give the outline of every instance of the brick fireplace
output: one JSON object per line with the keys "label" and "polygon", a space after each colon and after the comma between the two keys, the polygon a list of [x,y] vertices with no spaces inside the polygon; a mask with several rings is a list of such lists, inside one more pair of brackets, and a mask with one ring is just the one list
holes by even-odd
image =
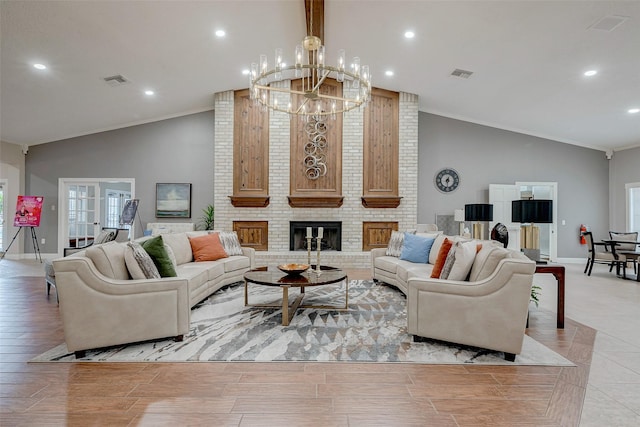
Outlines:
{"label": "brick fireplace", "polygon": [[216,229],[232,230],[234,221],[268,221],[268,251],[256,251],[256,265],[274,265],[285,262],[306,262],[306,251],[290,250],[290,227],[292,222],[335,222],[341,224],[341,239],[340,250],[322,251],[320,262],[350,268],[365,268],[370,266],[370,253],[363,250],[363,223],[373,221],[396,221],[400,230],[415,227],[417,220],[418,128],[418,98],[415,94],[399,93],[399,184],[401,203],[397,208],[366,208],[362,205],[363,181],[363,111],[356,109],[343,115],[342,183],[342,194],[344,198],[342,206],[335,208],[293,208],[289,205],[287,197],[290,191],[290,119],[286,113],[270,113],[269,126],[269,205],[263,208],[249,207],[233,207],[229,198],[233,193],[233,163],[234,91],[215,93],[214,205]]}

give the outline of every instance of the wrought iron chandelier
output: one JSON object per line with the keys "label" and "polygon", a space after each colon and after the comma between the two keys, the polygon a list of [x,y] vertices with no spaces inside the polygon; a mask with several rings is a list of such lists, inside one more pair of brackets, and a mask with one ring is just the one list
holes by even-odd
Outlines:
{"label": "wrought iron chandelier", "polygon": [[[325,49],[320,38],[313,35],[313,8],[312,6],[309,33],[295,49],[295,64],[285,65],[281,48],[276,48],[274,66],[270,69],[266,54],[260,55],[259,63],[252,63],[250,73],[250,98],[268,109],[304,117],[315,117],[332,116],[349,111],[359,107],[370,100],[371,82],[368,65],[361,66],[359,57],[354,57],[350,67],[346,66],[345,49],[338,50],[337,66],[325,65]],[[328,77],[344,84],[341,96],[334,96],[322,92],[322,85]],[[301,79],[301,91],[279,82]],[[289,94],[288,104],[278,103],[278,97],[275,93]]]}

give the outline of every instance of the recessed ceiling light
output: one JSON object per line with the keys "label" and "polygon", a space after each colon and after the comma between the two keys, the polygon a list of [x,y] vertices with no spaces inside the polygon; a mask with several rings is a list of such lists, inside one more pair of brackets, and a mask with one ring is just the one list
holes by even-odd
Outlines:
{"label": "recessed ceiling light", "polygon": [[37,64],[33,64],[33,67],[39,70],[43,70],[47,69],[46,65],[39,63],[35,63]]}
{"label": "recessed ceiling light", "polygon": [[217,30],[215,33],[216,36],[219,37],[224,37],[226,34],[227,33],[223,30]]}
{"label": "recessed ceiling light", "polygon": [[596,75],[598,73],[597,70],[589,70],[585,72],[584,71],[584,75],[590,77]]}
{"label": "recessed ceiling light", "polygon": [[415,37],[415,33],[412,31],[406,31],[404,34],[405,38],[411,39]]}
{"label": "recessed ceiling light", "polygon": [[632,108],[628,110],[628,113],[633,114],[639,113],[640,112],[640,108]]}
{"label": "recessed ceiling light", "polygon": [[395,73],[391,70],[387,70],[386,72],[385,70],[385,75],[388,76],[393,76],[394,74]]}
{"label": "recessed ceiling light", "polygon": [[247,69],[243,69],[242,72],[243,75],[247,75],[251,72]]}
{"label": "recessed ceiling light", "polygon": [[150,96],[154,95],[156,93],[152,90],[145,90],[145,95]]}

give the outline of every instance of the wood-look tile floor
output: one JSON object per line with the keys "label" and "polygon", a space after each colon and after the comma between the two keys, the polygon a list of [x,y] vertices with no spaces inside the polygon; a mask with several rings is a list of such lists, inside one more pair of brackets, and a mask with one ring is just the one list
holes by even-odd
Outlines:
{"label": "wood-look tile floor", "polygon": [[[30,359],[63,341],[63,333],[55,293],[47,299],[43,277],[0,277],[0,425],[5,426],[177,426],[489,426],[578,426],[588,379],[595,334],[592,329],[567,318],[564,331],[555,328],[555,312],[537,310],[532,314],[528,334],[574,362],[576,367],[478,366],[452,365],[312,363],[27,363]],[[350,278],[371,278],[368,270],[349,271]]]}

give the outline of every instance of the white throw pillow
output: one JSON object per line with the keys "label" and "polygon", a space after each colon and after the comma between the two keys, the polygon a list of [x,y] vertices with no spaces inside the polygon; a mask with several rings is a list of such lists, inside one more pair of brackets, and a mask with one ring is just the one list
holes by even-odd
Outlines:
{"label": "white throw pillow", "polygon": [[[436,237],[429,254],[429,259],[428,263],[435,266],[442,244],[447,236],[443,234],[441,234]],[[449,239],[452,240],[453,242],[453,239]]]}
{"label": "white throw pillow", "polygon": [[175,254],[172,248],[168,244],[164,243],[164,247],[170,260],[173,265],[174,269],[177,267],[177,262]]}
{"label": "white throw pillow", "polygon": [[189,241],[187,233],[170,233],[168,234],[163,234],[162,237],[164,244],[169,246],[172,250],[176,260],[177,265],[181,265],[193,261],[192,249]]}
{"label": "white throw pillow", "polygon": [[448,279],[462,281],[466,280],[473,265],[476,256],[478,241],[469,241],[467,242],[458,242],[456,245],[455,261],[449,274]]}

